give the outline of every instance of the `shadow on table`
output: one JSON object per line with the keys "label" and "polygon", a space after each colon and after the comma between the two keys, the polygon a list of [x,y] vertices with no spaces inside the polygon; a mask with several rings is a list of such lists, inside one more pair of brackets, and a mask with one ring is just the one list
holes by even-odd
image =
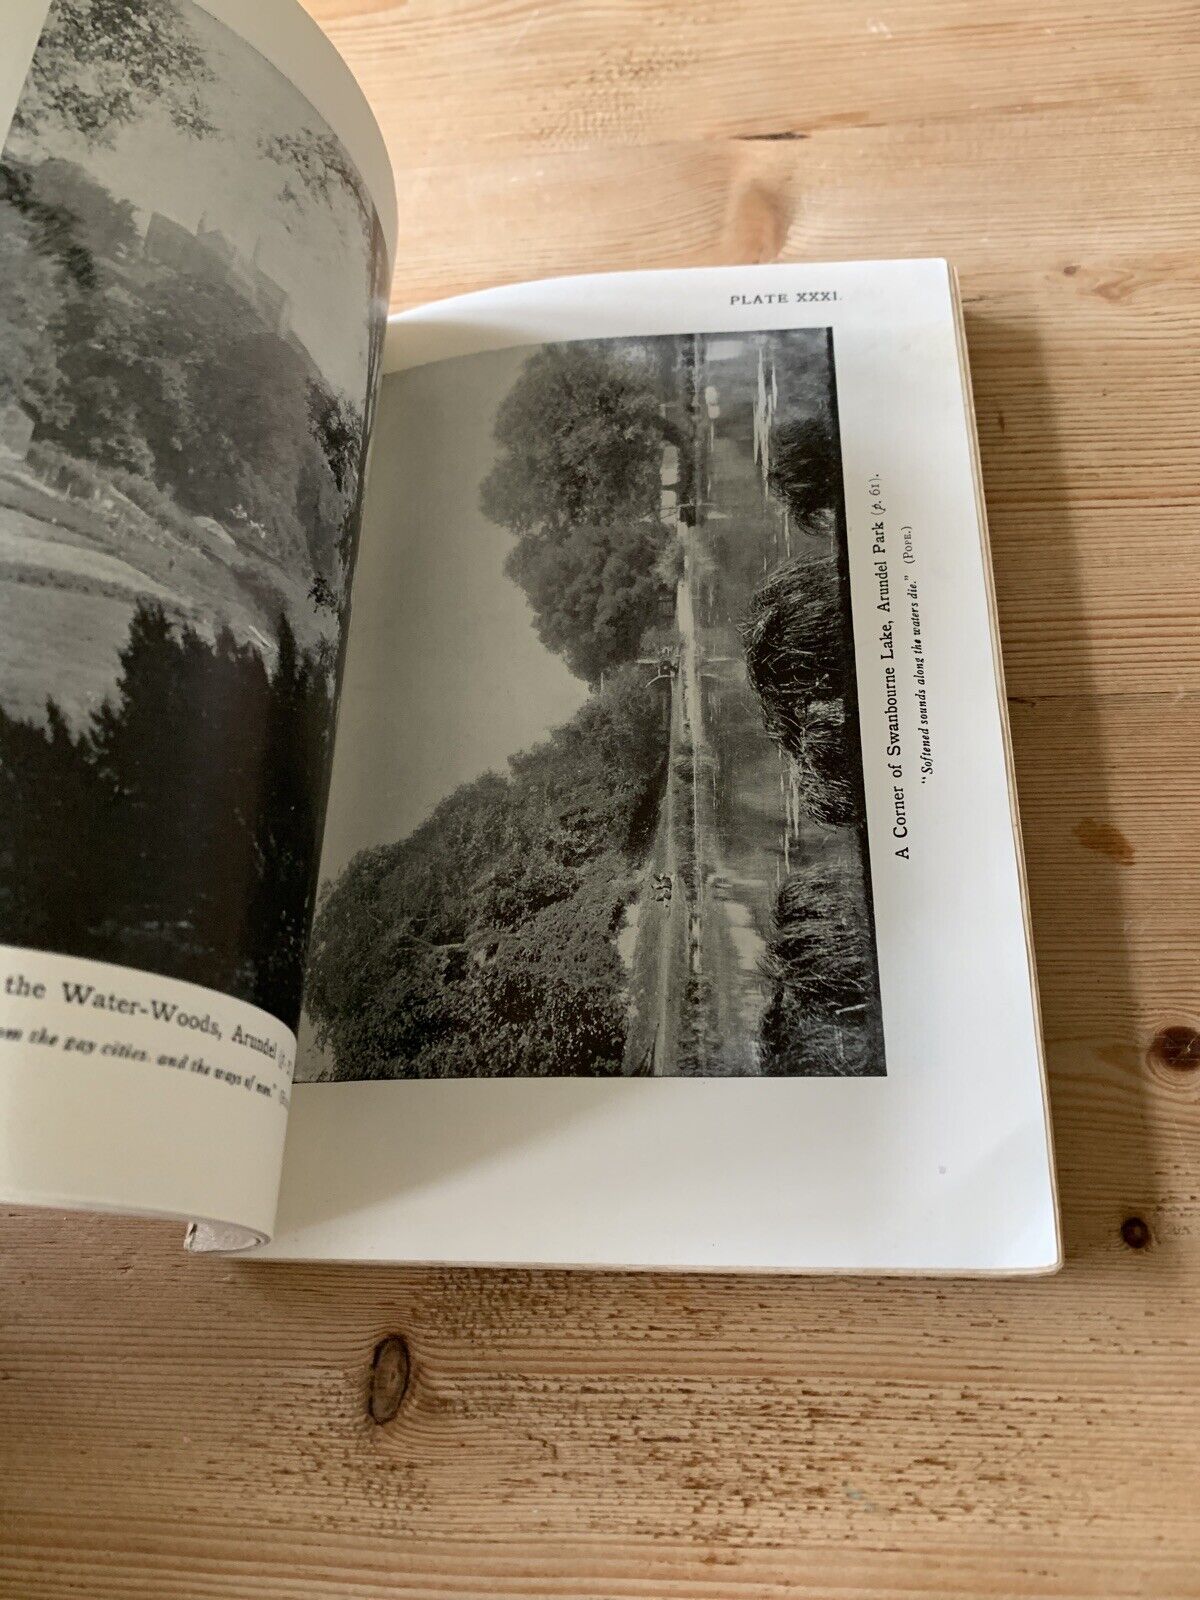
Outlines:
{"label": "shadow on table", "polygon": [[1136,1004],[1126,939],[1126,892],[1133,851],[1112,813],[1108,777],[1121,752],[1109,749],[1113,725],[1101,712],[1095,669],[1098,644],[1083,635],[1086,598],[1079,576],[1088,555],[1075,525],[1054,405],[1037,332],[1026,323],[997,321],[966,310],[966,321],[998,601],[1045,1037],[1067,1266],[1126,1244],[1140,1249],[1148,1239],[1138,1226],[1155,1212],[1154,1155],[1136,1028]]}

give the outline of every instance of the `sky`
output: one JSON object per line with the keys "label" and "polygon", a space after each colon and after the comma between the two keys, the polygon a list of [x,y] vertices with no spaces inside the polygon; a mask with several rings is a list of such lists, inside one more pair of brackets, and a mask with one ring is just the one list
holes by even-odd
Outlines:
{"label": "sky", "polygon": [[204,216],[249,257],[259,244],[259,264],[292,298],[292,326],[328,380],[350,395],[362,396],[366,351],[367,272],[365,239],[353,203],[336,190],[333,204],[305,197],[300,208],[282,201],[279,194],[288,171],[257,152],[260,134],[329,129],[308,101],[266,60],[191,0],[175,0],[175,7],[205,51],[214,78],[203,90],[205,110],[219,135],[195,140],[177,131],[165,114],[155,109],[114,135],[111,146],[92,144],[49,120],[34,142],[15,134],[9,142],[16,155],[35,159],[51,155],[76,161],[114,194],[135,204],[143,230],[150,212],[160,211],[193,230]]}
{"label": "sky", "polygon": [[378,415],[362,546],[356,578],[322,878],[335,877],[359,848],[398,840],[411,832],[452,789],[488,770],[504,771],[508,756],[528,747],[572,715],[587,699],[587,688],[535,636],[531,612],[520,589],[501,570],[514,536],[486,520],[479,508],[479,487],[495,455],[492,433],[495,412],[532,350],[527,347],[447,360],[385,378]]}

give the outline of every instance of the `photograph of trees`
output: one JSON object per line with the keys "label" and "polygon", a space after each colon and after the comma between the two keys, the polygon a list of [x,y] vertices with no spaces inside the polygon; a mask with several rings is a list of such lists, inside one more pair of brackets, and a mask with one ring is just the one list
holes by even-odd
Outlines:
{"label": "photograph of trees", "polygon": [[350,581],[361,513],[362,459],[382,345],[386,258],[375,209],[349,156],[309,103],[258,54],[191,0],[53,0],[0,161],[0,942],[119,963],[188,979],[257,1004],[294,1027],[313,901]]}
{"label": "photograph of trees", "polygon": [[316,1047],[302,1056],[298,1076],[321,1080],[405,1077],[664,1075],[878,1075],[885,1069],[873,926],[831,334],[821,330],[586,341],[467,356],[385,379],[380,435],[397,480],[373,491],[366,521],[393,552],[387,617],[361,611],[363,677],[354,681],[358,709],[365,737],[345,758],[347,800],[339,807],[338,779],[305,998]]}

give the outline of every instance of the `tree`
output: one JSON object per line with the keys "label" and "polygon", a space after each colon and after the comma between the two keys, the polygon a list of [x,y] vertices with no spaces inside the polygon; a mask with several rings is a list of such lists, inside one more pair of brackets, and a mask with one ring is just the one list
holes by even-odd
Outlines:
{"label": "tree", "polygon": [[273,1006],[297,1007],[317,884],[317,846],[323,826],[325,790],[331,752],[332,705],[324,671],[300,651],[286,617],[280,615],[277,632],[278,652],[267,695],[262,771],[253,826],[254,890],[249,907],[252,943],[247,956],[260,995]]}
{"label": "tree", "polygon": [[630,888],[639,820],[662,786],[666,740],[665,707],[632,671],[621,673],[547,740],[512,759],[507,776],[489,773],[451,793],[408,839],[359,854],[322,896],[313,932],[305,999],[320,1036],[339,1066],[358,1077],[559,1074],[592,1074],[621,1070],[625,1012],[623,973],[613,940]]}
{"label": "tree", "polygon": [[[345,615],[362,516],[365,481],[363,454],[374,424],[388,308],[388,250],[379,216],[369,192],[349,154],[333,134],[306,128],[260,138],[260,151],[287,172],[279,197],[297,208],[303,196],[322,199],[329,206],[340,192],[348,201],[361,229],[368,294],[366,302],[366,369],[361,408],[354,399],[318,394],[310,415],[345,504],[337,537],[337,558],[342,596],[337,598],[326,574],[319,569],[312,596],[319,609],[340,610]],[[345,643],[344,631],[338,666],[339,678]]]}
{"label": "tree", "polygon": [[108,910],[112,857],[104,845],[108,798],[94,769],[87,741],[71,732],[58,706],[50,700],[43,725],[12,718],[0,708],[0,941],[52,949],[65,928],[90,929]]}
{"label": "tree", "polygon": [[[617,852],[591,858],[576,875],[575,893],[535,907],[517,926],[500,930],[472,972],[472,1003],[468,1012],[478,1075],[601,1076],[620,1073],[624,1048],[626,1009],[622,968],[613,939],[629,889],[629,864]],[[430,1048],[417,1061],[436,1063],[436,1048]]]}
{"label": "tree", "polygon": [[645,375],[603,347],[582,342],[547,346],[529,359],[498,411],[494,430],[499,456],[481,488],[481,503],[486,516],[516,533],[561,531],[576,525],[646,515],[657,516],[664,427],[657,390]]}
{"label": "tree", "polygon": [[0,162],[0,391],[27,407],[39,425],[60,413],[67,402],[58,361],[65,332],[76,325],[76,315],[97,283],[92,253],[76,238],[77,220],[73,214],[42,201],[36,192],[33,169],[11,160]]}
{"label": "tree", "polygon": [[40,204],[65,217],[75,243],[95,257],[114,258],[137,244],[138,234],[132,202],[115,198],[102,184],[96,183],[78,163],[51,157],[30,170],[32,194]]}
{"label": "tree", "polygon": [[647,373],[603,346],[573,344],[547,347],[529,359],[498,411],[495,433],[500,453],[480,492],[484,513],[518,535],[505,567],[529,599],[539,636],[549,648],[560,652],[573,672],[592,683],[606,670],[634,656],[666,590],[657,561],[666,537],[659,515],[661,458],[666,431],[656,387]]}
{"label": "tree", "polygon": [[179,131],[198,138],[216,131],[205,110],[203,90],[213,78],[202,49],[176,6],[165,0],[53,0],[13,121],[15,129],[27,135],[39,132],[47,121],[56,121],[91,142],[109,144],[115,133],[152,108],[161,109]]}
{"label": "tree", "polygon": [[663,588],[658,563],[661,546],[661,530],[629,521],[604,526],[581,524],[553,537],[522,534],[506,560],[505,571],[524,591],[533,610],[537,635],[547,647],[560,653],[573,673],[591,683],[605,671],[636,656],[644,631],[655,619]]}
{"label": "tree", "polygon": [[294,1027],[299,1015],[306,937],[313,906],[324,793],[328,781],[332,716],[327,666],[317,653],[301,652],[285,620],[280,622],[275,661],[269,672],[260,653],[220,630],[212,641],[144,602],[134,611],[115,692],[81,731],[73,731],[52,702],[42,724],[0,714],[0,940],[161,971],[246,999]]}
{"label": "tree", "polygon": [[308,392],[309,425],[321,454],[307,464],[297,488],[298,512],[306,526],[332,521],[337,529],[329,572],[338,579],[336,589],[326,573],[318,570],[312,594],[318,608],[338,612],[347,600],[360,527],[362,503],[362,452],[366,423],[364,410],[347,397],[336,393],[318,381],[310,381]]}
{"label": "tree", "polygon": [[228,281],[179,272],[138,283],[97,272],[97,248],[120,249],[130,227],[128,209],[69,162],[48,162],[34,169],[10,165],[0,170],[9,202],[0,213],[0,355],[5,356],[3,390],[28,406],[39,436],[98,466],[122,469],[157,482],[187,510],[230,524],[240,523],[265,541],[275,557],[311,574],[314,605],[338,614],[344,606],[362,504],[361,449],[365,426],[362,406],[325,384],[304,352],[263,325],[250,302]]}
{"label": "tree", "polygon": [[[60,263],[68,301],[49,320],[48,341],[27,352],[38,317],[0,311],[0,355],[12,355],[11,369],[28,375],[27,396],[37,434],[90,461],[156,479],[188,510],[246,527],[287,564],[307,563],[315,608],[343,613],[362,506],[361,458],[382,354],[387,256],[377,215],[351,159],[329,130],[302,126],[260,143],[260,154],[286,172],[283,199],[335,201],[344,195],[363,235],[368,289],[366,382],[361,396],[326,392],[319,407],[309,409],[309,385],[327,390],[309,357],[290,340],[271,334],[233,285],[174,271],[140,286],[96,268],[103,259],[118,259],[137,238],[132,204],[112,197],[72,161],[53,157],[34,168],[11,162],[0,171],[0,194],[30,223],[31,249]],[[15,119],[14,130],[30,142],[62,130],[93,145],[109,143],[144,116],[166,116],[176,129],[198,140],[219,134],[207,104],[213,76],[202,40],[173,0],[53,0]]]}
{"label": "tree", "polygon": [[120,298],[91,294],[79,297],[70,308],[72,323],[69,333],[56,318],[58,380],[53,407],[44,408],[39,420],[39,436],[54,441],[73,453],[98,464],[150,476],[156,465],[149,417],[172,412],[169,396],[177,389],[175,376],[152,340],[137,307]]}
{"label": "tree", "polygon": [[304,127],[295,131],[263,136],[258,143],[262,153],[290,174],[281,191],[281,198],[296,206],[304,195],[331,203],[334,195],[340,193],[347,197],[357,213],[367,242],[371,241],[375,211],[374,204],[357,168],[339,139],[329,131]]}
{"label": "tree", "polygon": [[338,192],[348,200],[362,234],[367,291],[366,312],[366,374],[354,452],[354,474],[339,542],[339,560],[344,580],[344,594],[348,589],[361,521],[364,483],[362,455],[373,426],[388,309],[388,248],[376,207],[358,169],[340,141],[332,133],[304,127],[294,132],[265,136],[259,140],[262,153],[288,172],[279,195],[285,202],[298,207],[303,196],[322,199],[329,206]]}
{"label": "tree", "polygon": [[444,1039],[456,1031],[453,987],[465,977],[472,885],[491,860],[504,853],[512,839],[508,784],[497,774],[486,774],[449,795],[410,837],[396,844],[358,853],[337,882],[323,892],[311,939],[306,999],[323,1041],[365,1074],[390,1075],[391,1062],[414,1058],[431,1039]]}
{"label": "tree", "polygon": [[[313,369],[303,354],[264,326],[233,286],[179,273],[166,282],[153,281],[139,291],[87,293],[72,305],[72,320],[58,340],[56,408],[40,419],[39,433],[89,461],[136,471],[170,489],[184,509],[229,523],[252,524],[277,558],[328,578],[338,574],[347,518],[359,491],[340,439],[331,436],[331,413],[345,426],[354,409],[335,394],[327,394],[319,414],[312,405]],[[341,473],[345,488],[337,488],[334,469]]]}
{"label": "tree", "polygon": [[0,202],[6,215],[18,214],[29,224],[31,244],[41,258],[58,265],[75,290],[86,291],[96,287],[95,263],[92,254],[77,238],[78,219],[71,212],[44,202],[36,193],[34,175],[36,169],[12,160],[2,160],[0,164]]}
{"label": "tree", "polygon": [[39,375],[54,367],[55,347],[52,335],[52,324],[57,303],[67,292],[55,260],[44,257],[35,246],[35,225],[10,206],[0,205],[0,398],[26,402],[35,390]]}
{"label": "tree", "polygon": [[158,606],[141,602],[132,617],[115,692],[94,716],[89,733],[91,759],[111,798],[108,850],[123,866],[115,910],[129,929],[175,928],[176,938],[163,957],[193,971],[199,966],[212,986],[226,989],[234,982],[254,865],[249,829],[260,809],[268,724],[267,678],[260,654],[221,631],[211,644],[190,627],[178,625]]}
{"label": "tree", "polygon": [[360,462],[359,453],[363,422],[361,410],[352,400],[331,390],[323,384],[310,379],[307,392],[307,403],[310,428],[321,447],[335,484],[339,493],[351,495],[355,489]]}

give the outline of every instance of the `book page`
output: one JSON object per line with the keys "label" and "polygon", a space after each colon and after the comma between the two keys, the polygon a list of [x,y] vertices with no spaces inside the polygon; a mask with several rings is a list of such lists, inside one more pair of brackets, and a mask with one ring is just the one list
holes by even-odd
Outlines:
{"label": "book page", "polygon": [[9,1201],[139,1210],[224,1224],[260,1238],[271,1230],[289,1100],[304,960],[313,903],[395,228],[395,195],[382,141],[358,88],[317,27],[293,1],[155,0],[130,8],[86,0],[22,0],[7,7],[0,84],[0,1114],[0,1196]]}
{"label": "book page", "polygon": [[1058,1252],[1038,1028],[972,441],[951,280],[944,262],[653,272],[528,285],[431,307],[393,323],[306,999],[307,1006],[274,1256],[784,1270],[1044,1271]]}

